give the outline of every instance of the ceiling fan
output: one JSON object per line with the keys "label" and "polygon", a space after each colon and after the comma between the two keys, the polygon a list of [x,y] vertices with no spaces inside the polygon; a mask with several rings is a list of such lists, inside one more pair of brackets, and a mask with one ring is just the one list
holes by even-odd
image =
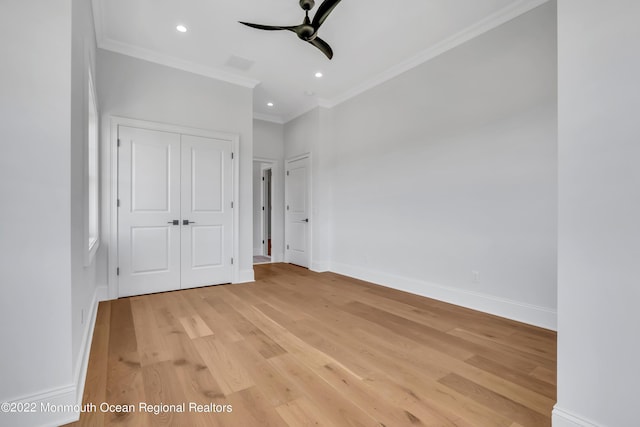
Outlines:
{"label": "ceiling fan", "polygon": [[311,44],[320,50],[330,59],[333,57],[333,52],[330,46],[323,40],[316,36],[320,27],[332,11],[338,4],[342,0],[324,0],[316,12],[312,21],[309,17],[309,12],[315,5],[315,0],[298,0],[302,9],[305,10],[305,17],[302,24],[295,26],[275,26],[256,24],[239,21],[240,23],[253,28],[272,31],[279,30],[286,30],[294,32],[302,40]]}

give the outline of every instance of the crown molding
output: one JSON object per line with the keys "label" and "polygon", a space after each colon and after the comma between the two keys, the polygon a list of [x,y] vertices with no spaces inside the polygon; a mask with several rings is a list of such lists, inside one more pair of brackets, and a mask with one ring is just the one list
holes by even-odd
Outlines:
{"label": "crown molding", "polygon": [[263,121],[270,122],[278,124],[285,124],[285,122],[283,118],[277,115],[268,114],[256,112],[253,113],[253,118],[256,120],[261,120]]}
{"label": "crown molding", "polygon": [[329,100],[324,100],[326,108],[332,108],[356,96],[420,65],[468,41],[505,23],[549,1],[550,0],[521,0],[515,2],[495,13],[429,48],[389,69],[375,77]]}
{"label": "crown molding", "polygon": [[103,38],[104,39],[98,41],[98,47],[107,50],[144,60],[177,69],[212,78],[233,84],[253,89],[261,82],[254,79],[241,76],[210,67],[205,66],[189,61],[182,60],[168,55],[160,54],[154,51]]}

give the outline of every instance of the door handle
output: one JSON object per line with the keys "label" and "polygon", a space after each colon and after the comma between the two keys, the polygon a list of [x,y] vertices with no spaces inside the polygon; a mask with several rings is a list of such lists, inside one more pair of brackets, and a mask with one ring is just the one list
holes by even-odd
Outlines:
{"label": "door handle", "polygon": [[306,219],[299,221],[301,222],[309,223],[307,222],[309,222],[309,219],[307,218]]}
{"label": "door handle", "polygon": [[166,223],[171,224],[175,226],[175,225],[179,225],[179,220],[173,220]]}
{"label": "door handle", "polygon": [[195,222],[191,221],[187,220],[189,219],[184,219],[183,221],[183,225],[195,224]]}

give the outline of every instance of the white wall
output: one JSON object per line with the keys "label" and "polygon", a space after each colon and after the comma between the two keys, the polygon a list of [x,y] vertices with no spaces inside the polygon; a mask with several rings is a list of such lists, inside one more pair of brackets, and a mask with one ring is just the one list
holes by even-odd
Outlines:
{"label": "white wall", "polygon": [[[115,53],[98,49],[98,94],[103,122],[103,142],[110,143],[108,119],[111,115],[236,134],[240,135],[239,163],[240,167],[240,199],[238,204],[240,217],[239,231],[240,245],[240,269],[242,281],[253,280],[252,253],[253,230],[252,207],[253,128],[252,117],[252,89],[242,87]],[[103,179],[106,186],[110,182],[108,150],[103,152],[105,158]],[[108,218],[109,212],[104,212],[104,218]]]}
{"label": "white wall", "polygon": [[[254,119],[254,159],[267,159],[273,161],[274,165],[272,169],[272,184],[273,188],[272,199],[272,262],[280,262],[284,261],[284,125]],[[254,176],[254,249],[262,240],[258,222],[261,222],[260,198],[259,194],[261,187],[256,185],[261,183],[261,177]]]}
{"label": "white wall", "polygon": [[639,195],[640,123],[637,116],[640,109],[640,56],[640,28],[637,21],[640,14],[640,3],[633,1],[560,0],[558,6],[559,68],[559,246],[558,291],[558,403],[554,412],[553,425],[559,427],[596,425],[603,426],[638,426],[638,382],[640,378],[640,345],[638,328],[640,324],[638,265],[640,258],[640,199]]}
{"label": "white wall", "polygon": [[[324,138],[331,146],[323,171],[333,179],[330,200],[331,247],[330,252],[332,270],[390,286],[555,329],[556,285],[556,37],[555,4],[550,2],[331,109],[332,133]],[[479,271],[479,283],[473,283],[472,271]]]}
{"label": "white wall", "polygon": [[[0,158],[0,196],[2,200],[0,228],[0,268],[3,293],[0,303],[0,379],[0,401],[22,400],[39,403],[75,404],[82,391],[79,377],[85,349],[84,345],[97,279],[94,266],[84,269],[84,210],[86,195],[83,184],[85,129],[85,67],[91,63],[84,53],[95,49],[89,4],[78,0],[38,0],[29,2],[8,0],[0,3],[0,54],[3,59],[0,75],[1,84],[0,111],[2,118],[3,154]],[[38,413],[31,414],[0,414],[0,425],[59,425],[75,419],[73,413]],[[82,309],[87,317],[83,326],[80,316]]]}
{"label": "white wall", "polygon": [[0,99],[0,113],[2,117],[3,153],[0,157],[0,192],[2,196],[0,230],[0,270],[2,274],[3,294],[0,300],[0,325],[3,343],[0,347],[0,402],[69,384],[71,377],[70,285],[71,281],[70,204],[70,132],[71,0],[45,0],[26,2],[19,0],[2,1],[0,16],[0,46],[3,65],[0,69],[2,92]]}
{"label": "white wall", "polygon": [[254,140],[254,148],[253,150],[254,158],[281,160],[284,158],[284,125],[256,119],[253,120]]}

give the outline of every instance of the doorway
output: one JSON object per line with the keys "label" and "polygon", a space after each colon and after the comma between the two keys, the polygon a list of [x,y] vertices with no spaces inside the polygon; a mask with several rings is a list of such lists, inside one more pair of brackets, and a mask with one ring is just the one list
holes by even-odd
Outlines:
{"label": "doorway", "polygon": [[253,260],[255,264],[261,264],[282,261],[282,255],[277,256],[282,244],[282,236],[278,237],[278,233],[282,233],[282,225],[277,223],[277,218],[281,216],[281,208],[277,210],[277,203],[282,203],[281,198],[277,193],[277,161],[266,159],[254,159],[253,172],[254,186],[253,205],[254,231],[253,235],[254,245]]}

